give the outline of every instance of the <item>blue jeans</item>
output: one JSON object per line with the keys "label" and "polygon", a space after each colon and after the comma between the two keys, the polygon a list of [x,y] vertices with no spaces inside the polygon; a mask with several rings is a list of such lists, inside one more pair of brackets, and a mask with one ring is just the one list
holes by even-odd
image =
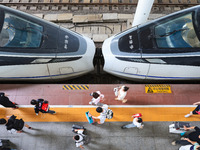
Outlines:
{"label": "blue jeans", "polygon": [[132,123],[130,124],[125,125],[122,127],[127,128],[133,128],[137,126]]}

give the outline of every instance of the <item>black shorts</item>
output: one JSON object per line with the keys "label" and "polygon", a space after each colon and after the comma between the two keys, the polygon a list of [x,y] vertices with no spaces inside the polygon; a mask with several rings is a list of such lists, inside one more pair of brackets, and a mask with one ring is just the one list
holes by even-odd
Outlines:
{"label": "black shorts", "polygon": [[200,109],[200,105],[199,105],[191,112],[194,114],[199,114],[197,113]]}

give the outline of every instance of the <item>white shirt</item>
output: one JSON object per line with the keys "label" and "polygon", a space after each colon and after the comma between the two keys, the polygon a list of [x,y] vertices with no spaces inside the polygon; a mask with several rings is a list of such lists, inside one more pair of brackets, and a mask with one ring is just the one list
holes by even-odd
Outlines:
{"label": "white shirt", "polygon": [[92,98],[92,102],[97,105],[98,102],[100,102],[100,100],[104,98],[104,95],[99,92],[101,91],[96,91],[96,94],[97,92],[100,96],[97,98]]}
{"label": "white shirt", "polygon": [[133,124],[138,128],[140,128],[142,125],[142,123],[137,122],[137,119],[139,118],[134,118],[133,120]]}
{"label": "white shirt", "polygon": [[[179,150],[191,150],[189,149],[193,146],[190,144],[189,145],[185,145],[180,147]],[[194,148],[192,149],[196,150],[196,147],[200,144],[196,143],[194,144]]]}
{"label": "white shirt", "polygon": [[118,100],[123,100],[125,97],[127,93],[127,91],[124,91],[124,87],[126,86],[122,86],[118,92]]}
{"label": "white shirt", "polygon": [[106,118],[106,113],[108,109],[108,105],[104,104],[102,107],[103,110],[102,114],[101,112],[99,117],[98,115],[98,119],[100,119],[100,123],[103,124],[105,122]]}
{"label": "white shirt", "polygon": [[79,147],[84,144],[83,139],[84,134],[83,136],[83,130],[78,130],[77,133],[81,135],[79,135],[79,139],[80,140],[76,141],[76,147]]}

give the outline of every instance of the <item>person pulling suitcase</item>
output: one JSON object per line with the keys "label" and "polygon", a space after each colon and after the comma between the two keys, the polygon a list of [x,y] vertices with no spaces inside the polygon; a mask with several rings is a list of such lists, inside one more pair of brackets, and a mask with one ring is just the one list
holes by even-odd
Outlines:
{"label": "person pulling suitcase", "polygon": [[76,147],[81,147],[79,148],[84,149],[83,145],[84,145],[89,143],[89,139],[85,132],[86,130],[83,126],[75,125],[73,125],[72,128],[72,132],[73,132],[77,135],[73,136],[73,140],[75,141]]}

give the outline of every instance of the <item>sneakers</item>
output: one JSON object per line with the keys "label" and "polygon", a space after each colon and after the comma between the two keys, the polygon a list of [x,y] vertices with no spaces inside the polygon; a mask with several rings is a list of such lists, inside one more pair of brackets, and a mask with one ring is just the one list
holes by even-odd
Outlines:
{"label": "sneakers", "polygon": [[128,102],[127,101],[127,99],[125,99],[121,102],[124,103]]}
{"label": "sneakers", "polygon": [[188,114],[184,116],[187,118],[191,116],[191,115],[192,114]]}
{"label": "sneakers", "polygon": [[12,109],[14,109],[14,110],[19,108],[20,107],[16,107]]}
{"label": "sneakers", "polygon": [[176,141],[173,141],[171,144],[175,146],[176,145]]}
{"label": "sneakers", "polygon": [[121,126],[121,129],[126,129],[126,127],[125,126]]}
{"label": "sneakers", "polygon": [[181,137],[181,140],[185,140],[185,137]]}
{"label": "sneakers", "polygon": [[11,102],[15,105],[19,105],[17,103],[13,102]]}

